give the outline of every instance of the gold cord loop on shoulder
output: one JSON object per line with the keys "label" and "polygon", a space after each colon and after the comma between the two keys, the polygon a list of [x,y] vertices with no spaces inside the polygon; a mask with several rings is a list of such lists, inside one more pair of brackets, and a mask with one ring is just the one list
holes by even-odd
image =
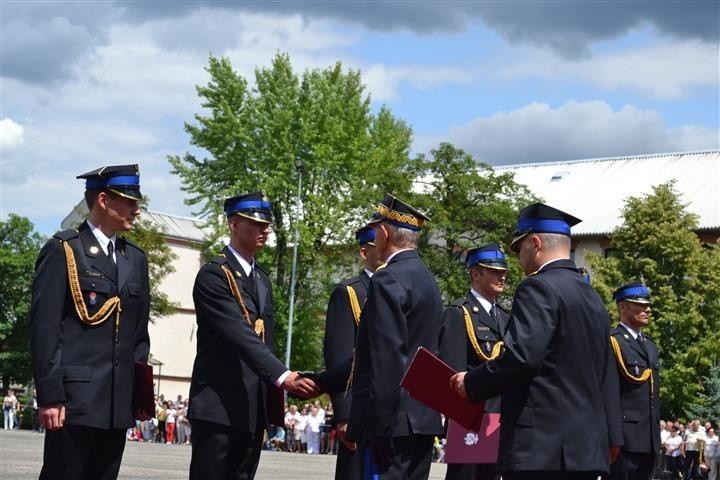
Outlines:
{"label": "gold cord loop on shoulder", "polygon": [[462,307],[467,334],[469,340],[478,358],[485,361],[491,361],[498,357],[502,351],[504,343],[502,341],[498,341],[495,343],[489,356],[484,354],[475,334],[471,317],[468,310],[463,305]]}
{"label": "gold cord loop on shoulder", "polygon": [[77,266],[72,248],[66,241],[61,241],[65,252],[69,285],[75,309],[78,316],[83,323],[94,326],[101,324],[107,320],[114,312],[116,313],[115,328],[116,339],[119,327],[120,313],[120,300],[119,296],[115,296],[107,300],[94,315],[90,316],[84,301],[77,271]]}
{"label": "gold cord loop on shoulder", "polygon": [[251,321],[249,312],[246,307],[237,283],[231,270],[226,265],[220,265],[227,279],[231,292],[239,305],[247,322],[258,336],[261,337],[262,342],[265,343],[265,331],[264,322],[260,317],[255,321],[254,325]]}
{"label": "gold cord loop on shoulder", "polygon": [[354,289],[350,285],[346,286],[346,287],[354,320],[356,327],[359,326],[360,321],[361,309],[357,295]]}
{"label": "gold cord loop on shoulder", "polygon": [[640,376],[635,376],[630,373],[626,367],[621,348],[618,341],[614,336],[610,336],[610,340],[617,363],[623,376],[630,382],[638,384],[650,381],[650,397],[654,397],[654,381],[651,368],[646,368]]}

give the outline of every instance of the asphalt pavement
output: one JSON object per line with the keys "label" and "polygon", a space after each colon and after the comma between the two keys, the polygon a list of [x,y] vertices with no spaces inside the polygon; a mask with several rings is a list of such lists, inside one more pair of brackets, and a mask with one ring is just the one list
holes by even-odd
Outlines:
{"label": "asphalt pavement", "polygon": [[[119,480],[187,480],[191,450],[189,446],[128,442],[119,474]],[[334,480],[335,455],[312,455],[281,452],[263,451],[255,480]],[[0,430],[0,480],[36,480],[42,464],[43,434],[27,431],[8,431]],[[445,464],[432,464],[430,480],[444,480],[446,468]]]}

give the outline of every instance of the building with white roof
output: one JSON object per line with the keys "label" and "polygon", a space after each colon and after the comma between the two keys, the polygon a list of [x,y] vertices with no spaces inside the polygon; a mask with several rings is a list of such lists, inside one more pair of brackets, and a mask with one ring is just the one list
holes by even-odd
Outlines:
{"label": "building with white roof", "polygon": [[494,167],[498,173],[513,173],[516,182],[525,185],[546,203],[584,220],[572,228],[574,257],[578,265],[585,266],[585,256],[588,251],[605,254],[609,246],[609,234],[622,223],[621,212],[627,198],[650,194],[655,186],[674,180],[676,190],[689,211],[698,215],[698,234],[703,242],[715,243],[720,235],[720,150],[700,152],[691,152],[524,164]]}

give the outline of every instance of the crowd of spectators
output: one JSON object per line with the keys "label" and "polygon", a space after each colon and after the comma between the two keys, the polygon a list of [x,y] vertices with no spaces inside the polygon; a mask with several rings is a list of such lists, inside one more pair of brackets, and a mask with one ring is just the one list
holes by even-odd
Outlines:
{"label": "crowd of spectators", "polygon": [[703,425],[699,420],[692,420],[687,426],[679,421],[662,420],[660,424],[661,440],[661,451],[657,461],[655,478],[691,480],[720,480],[720,448],[718,447],[717,422],[706,421]]}

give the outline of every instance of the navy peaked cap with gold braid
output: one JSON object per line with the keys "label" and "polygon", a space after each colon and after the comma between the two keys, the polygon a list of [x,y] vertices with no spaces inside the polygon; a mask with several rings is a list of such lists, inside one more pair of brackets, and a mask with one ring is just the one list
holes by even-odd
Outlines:
{"label": "navy peaked cap with gold braid", "polygon": [[581,220],[558,209],[542,203],[534,203],[522,209],[519,213],[517,225],[517,229],[510,247],[512,251],[517,253],[519,250],[519,241],[532,233],[552,233],[570,236],[571,227],[581,222]]}
{"label": "navy peaked cap with gold braid", "polygon": [[369,225],[373,225],[379,222],[387,222],[400,227],[418,231],[429,218],[405,202],[390,194],[386,194],[369,223]]}
{"label": "navy peaked cap with gold braid", "polygon": [[635,303],[647,304],[651,303],[650,291],[642,282],[636,281],[637,282],[632,282],[621,287],[614,291],[613,298],[616,303],[623,301],[627,301]]}
{"label": "navy peaked cap with gold braid", "polygon": [[224,201],[224,210],[227,218],[235,214],[248,218],[257,222],[268,223],[272,223],[273,219],[270,201],[263,192],[256,192],[228,198]]}
{"label": "navy peaked cap with gold braid", "polygon": [[375,236],[375,232],[373,228],[369,226],[364,226],[356,231],[355,237],[357,242],[360,246],[367,244],[374,245]]}
{"label": "navy peaked cap with gold braid", "polygon": [[109,190],[121,196],[136,200],[142,200],[142,195],[140,191],[139,172],[138,164],[132,164],[130,165],[125,165],[105,166],[77,176],[76,178],[86,180],[86,190]]}
{"label": "navy peaked cap with gold braid", "polygon": [[492,243],[490,244],[468,250],[466,257],[466,264],[468,268],[478,265],[489,268],[499,270],[508,270],[508,266],[505,255],[500,246],[496,243]]}

